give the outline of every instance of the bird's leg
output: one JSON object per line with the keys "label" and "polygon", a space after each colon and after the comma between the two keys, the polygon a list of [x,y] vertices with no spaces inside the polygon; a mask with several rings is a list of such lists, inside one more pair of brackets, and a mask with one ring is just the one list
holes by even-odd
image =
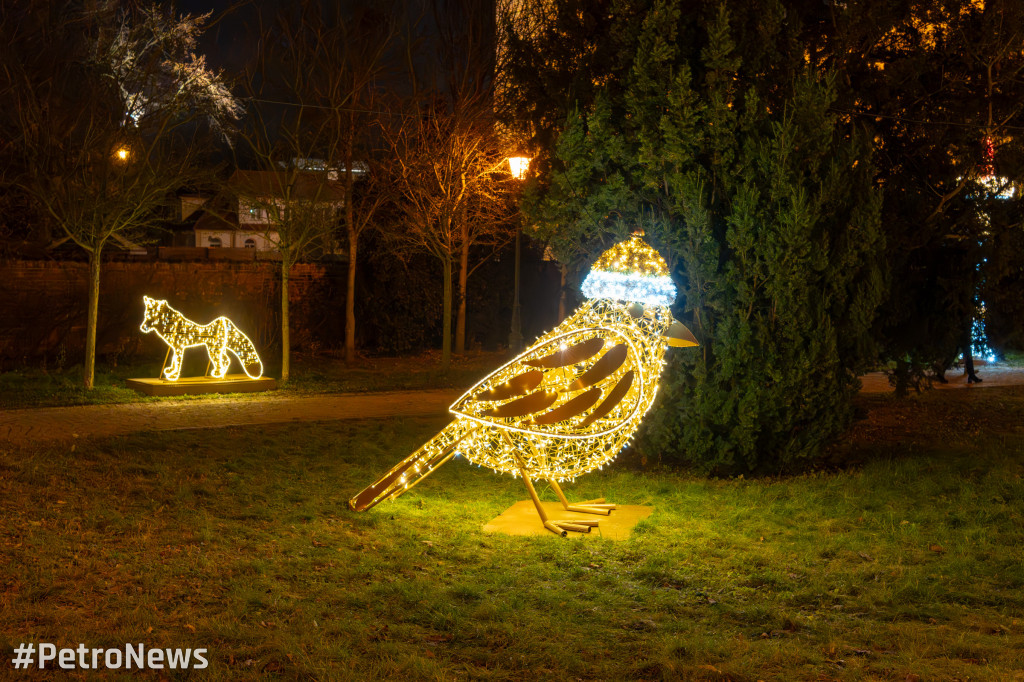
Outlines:
{"label": "bird's leg", "polygon": [[549,519],[541,503],[527,471],[517,457],[517,461],[525,483],[545,528],[565,538],[568,531],[579,532],[589,532],[591,528],[597,525],[597,521],[582,520],[578,521],[574,520],[570,520],[554,521]]}
{"label": "bird's leg", "polygon": [[[616,508],[616,504],[605,504],[604,498],[600,498],[571,505],[564,494],[554,477],[549,475],[546,479],[556,493],[564,508],[568,511],[605,515],[609,515],[611,510]],[[544,461],[543,456],[537,451],[536,447],[531,441],[529,444],[535,456],[540,461]]]}
{"label": "bird's leg", "polygon": [[604,498],[600,498],[579,503],[574,504],[570,504],[560,487],[552,476],[547,479],[547,480],[556,493],[565,509],[570,511],[605,515],[609,515],[611,510],[616,508],[615,503],[604,503]]}
{"label": "bird's leg", "polygon": [[[524,463],[513,447],[511,451],[532,499],[545,528],[557,534],[562,537],[566,537],[568,531],[579,532],[589,532],[591,528],[598,525],[598,521],[580,520],[570,520],[554,521],[549,519],[542,505],[531,480],[529,472]],[[504,437],[511,447],[511,440],[507,434],[503,432]]]}

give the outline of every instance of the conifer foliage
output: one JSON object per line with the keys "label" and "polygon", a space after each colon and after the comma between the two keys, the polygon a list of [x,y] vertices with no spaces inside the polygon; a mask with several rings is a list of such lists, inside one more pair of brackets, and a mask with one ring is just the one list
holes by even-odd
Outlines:
{"label": "conifer foliage", "polygon": [[626,55],[619,70],[591,80],[608,83],[588,102],[578,100],[550,154],[550,185],[534,187],[529,208],[538,232],[562,261],[596,254],[638,226],[668,259],[680,287],[675,314],[692,327],[702,345],[696,352],[673,354],[641,445],[651,455],[690,462],[704,471],[774,471],[815,455],[850,423],[858,376],[877,356],[869,331],[886,286],[879,266],[884,242],[880,225],[880,193],[873,186],[870,141],[849,123],[841,123],[829,110],[835,96],[832,80],[793,66],[785,79],[777,72],[785,66],[771,54],[788,39],[779,4],[766,4],[760,47],[738,51],[734,38],[753,24],[747,18],[677,0],[619,3],[610,27]]}

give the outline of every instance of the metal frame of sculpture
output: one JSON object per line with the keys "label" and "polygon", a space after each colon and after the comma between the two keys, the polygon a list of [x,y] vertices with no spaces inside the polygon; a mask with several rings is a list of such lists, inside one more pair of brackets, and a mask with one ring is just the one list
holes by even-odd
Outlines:
{"label": "metal frame of sculpture", "polygon": [[205,345],[209,357],[208,372],[215,379],[224,379],[231,361],[228,351],[238,358],[246,375],[251,379],[259,379],[263,372],[263,364],[252,342],[231,320],[222,316],[203,326],[190,320],[169,305],[167,301],[144,296],[145,314],[140,329],[144,334],[153,331],[167,344],[170,357],[170,367],[166,357],[160,374],[169,381],[179,380],[185,349]]}
{"label": "metal frame of sculpture", "polygon": [[449,408],[456,419],[431,440],[349,501],[350,507],[359,512],[401,495],[457,454],[471,462],[523,478],[545,528],[565,537],[567,531],[590,532],[598,520],[549,520],[531,481],[546,479],[567,511],[607,515],[616,507],[602,499],[570,504],[558,484],[607,465],[629,442],[655,399],[667,348],[699,345],[689,330],[672,317],[669,307],[677,295],[664,260],[638,234],[602,254],[581,287],[588,300],[572,315],[522,353],[470,389]]}

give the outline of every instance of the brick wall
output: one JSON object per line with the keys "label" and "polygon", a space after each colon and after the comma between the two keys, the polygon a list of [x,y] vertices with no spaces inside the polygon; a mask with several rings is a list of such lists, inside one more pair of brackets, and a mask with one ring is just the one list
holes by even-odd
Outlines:
{"label": "brick wall", "polygon": [[[152,335],[143,335],[138,328],[142,318],[142,295],[165,299],[191,319],[204,323],[222,314],[230,318],[251,337],[259,349],[270,349],[280,342],[280,264],[272,262],[207,262],[111,262],[103,263],[97,345],[99,356],[140,353],[162,354],[164,345]],[[0,363],[7,364],[25,359],[60,358],[70,363],[79,361],[82,353],[86,315],[88,266],[85,262],[11,261],[0,263]],[[314,342],[324,346],[334,345],[334,339],[319,338],[336,330],[344,311],[344,267],[302,263],[293,268],[290,279],[291,346],[298,349]]]}

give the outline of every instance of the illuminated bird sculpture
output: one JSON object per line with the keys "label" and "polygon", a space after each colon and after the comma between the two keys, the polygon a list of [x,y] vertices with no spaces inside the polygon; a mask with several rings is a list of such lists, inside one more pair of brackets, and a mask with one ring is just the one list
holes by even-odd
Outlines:
{"label": "illuminated bird sculpture", "polygon": [[589,532],[598,520],[549,520],[531,480],[546,479],[568,511],[608,515],[616,506],[599,500],[570,505],[558,484],[602,467],[613,459],[631,439],[655,397],[667,347],[698,346],[692,333],[672,317],[669,307],[677,295],[664,259],[637,234],[607,251],[598,259],[581,288],[588,300],[558,327],[541,337],[533,346],[471,388],[449,408],[456,419],[427,443],[349,501],[350,508],[361,512],[386,499],[394,499],[430,474],[454,455],[462,455],[474,463],[523,478],[545,527],[564,537],[568,531]]}

